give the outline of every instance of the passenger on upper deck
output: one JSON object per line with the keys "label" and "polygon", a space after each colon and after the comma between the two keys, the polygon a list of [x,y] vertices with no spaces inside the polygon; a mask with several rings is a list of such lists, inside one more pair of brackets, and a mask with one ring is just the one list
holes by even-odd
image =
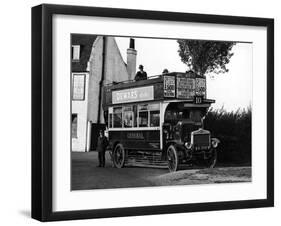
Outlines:
{"label": "passenger on upper deck", "polygon": [[135,77],[135,81],[146,80],[147,78],[147,73],[142,69],[144,68],[143,65],[139,65],[139,70],[136,74]]}
{"label": "passenger on upper deck", "polygon": [[162,73],[162,75],[169,73],[168,69],[164,69]]}

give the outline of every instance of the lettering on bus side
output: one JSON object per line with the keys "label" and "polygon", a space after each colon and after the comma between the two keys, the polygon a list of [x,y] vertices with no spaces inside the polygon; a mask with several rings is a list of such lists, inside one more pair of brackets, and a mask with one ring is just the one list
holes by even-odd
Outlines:
{"label": "lettering on bus side", "polygon": [[173,76],[164,76],[164,97],[175,97],[175,77]]}
{"label": "lettering on bus side", "polygon": [[135,91],[127,91],[129,92],[120,93],[116,93],[116,97],[117,101],[121,101],[129,99],[137,99],[138,95],[137,97],[137,92]]}
{"label": "lettering on bus side", "polygon": [[201,104],[203,101],[203,96],[195,96],[194,99],[194,103],[197,104]]}
{"label": "lettering on bus side", "polygon": [[127,134],[127,138],[130,139],[139,139],[143,140],[144,138],[143,133],[141,132],[128,132]]}
{"label": "lettering on bus side", "polygon": [[137,102],[144,101],[153,100],[154,98],[154,87],[152,86],[145,86],[147,87],[143,87],[133,88],[115,91],[112,92],[112,103],[114,104],[127,103],[134,102],[139,101]]}
{"label": "lettering on bus side", "polygon": [[204,96],[202,97],[206,98],[206,79],[204,78],[196,78],[196,86],[195,95],[198,96]]}

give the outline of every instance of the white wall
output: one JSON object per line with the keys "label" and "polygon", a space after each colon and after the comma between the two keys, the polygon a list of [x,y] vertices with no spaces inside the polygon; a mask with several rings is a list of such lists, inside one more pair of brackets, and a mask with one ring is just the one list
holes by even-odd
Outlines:
{"label": "white wall", "polygon": [[82,102],[82,100],[73,100],[72,103],[72,114],[77,114],[77,137],[73,138],[72,136],[72,151],[78,151],[82,152],[86,151],[87,135],[87,120],[88,100],[88,94],[89,74],[87,73],[73,73],[72,75],[73,77],[73,74],[85,74],[85,91],[84,89],[85,94],[85,98]]}
{"label": "white wall", "polygon": [[103,41],[102,36],[99,36],[95,41],[92,48],[91,54],[89,60],[89,74],[90,72],[89,79],[89,90],[88,97],[89,101],[88,106],[88,120],[93,122],[94,123],[98,122],[97,121],[98,104],[99,92],[99,83],[101,79],[102,69],[102,59]]}
{"label": "white wall", "polygon": [[[91,56],[89,60],[90,64],[89,93],[88,120],[94,123],[98,122],[97,121],[98,114],[98,110],[99,84],[101,79],[102,73],[102,56],[103,42],[103,38],[100,36],[94,43]],[[104,84],[109,83],[113,81],[123,81],[128,80],[128,73],[125,65],[117,45],[114,38],[110,37],[106,37],[106,50],[105,57],[106,55],[105,64],[105,71]],[[101,123],[104,123],[102,105],[100,111],[101,109],[100,115]]]}
{"label": "white wall", "polygon": [[275,37],[276,43],[275,50],[276,76],[275,117],[276,139],[275,143],[276,183],[276,208],[271,208],[208,212],[178,214],[155,216],[135,217],[93,220],[73,221],[51,223],[51,225],[107,225],[111,226],[120,225],[127,226],[160,225],[214,225],[219,226],[256,225],[280,225],[281,201],[281,167],[280,163],[281,155],[281,121],[280,117],[281,113],[281,91],[279,87],[281,83],[281,67],[280,63],[281,57],[281,21],[280,6],[276,0],[258,1],[233,0],[229,1],[222,0],[204,1],[200,0],[194,1],[181,0],[161,1],[141,0],[143,1],[119,0],[49,0],[43,1],[33,0],[25,1],[15,0],[13,1],[3,1],[1,7],[1,49],[0,60],[2,68],[1,75],[1,87],[0,91],[1,97],[1,156],[0,169],[1,183],[0,190],[1,202],[0,206],[1,220],[1,225],[43,225],[29,217],[30,213],[31,166],[31,119],[30,114],[31,110],[30,55],[30,38],[31,34],[30,25],[30,7],[43,2],[58,4],[89,5],[96,6],[128,8],[135,8],[156,10],[177,11],[197,13],[226,14],[243,16],[270,17],[275,17]]}
{"label": "white wall", "polygon": [[[72,138],[72,151],[87,151],[86,145],[87,143],[87,122],[90,121],[93,123],[97,123],[99,103],[99,94],[100,86],[99,86],[102,74],[103,46],[103,42],[104,40],[102,36],[100,36],[94,41],[89,61],[89,74],[86,75],[85,96],[85,101],[72,101],[72,113],[78,115],[77,132],[77,138]],[[117,45],[113,37],[106,37],[105,62],[105,71],[104,84],[109,83],[113,81],[121,81],[128,80],[129,78],[127,70]],[[100,113],[100,123],[104,123],[103,110],[101,104]]]}

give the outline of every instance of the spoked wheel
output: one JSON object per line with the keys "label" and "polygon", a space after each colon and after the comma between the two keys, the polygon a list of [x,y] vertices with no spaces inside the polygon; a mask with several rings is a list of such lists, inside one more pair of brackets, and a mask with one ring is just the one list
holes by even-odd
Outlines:
{"label": "spoked wheel", "polygon": [[211,152],[210,156],[208,156],[210,157],[204,160],[205,166],[209,167],[210,168],[214,168],[217,162],[217,150],[215,149],[214,148]]}
{"label": "spoked wheel", "polygon": [[175,147],[174,145],[170,145],[167,150],[167,158],[169,171],[172,172],[177,171],[178,167],[178,162],[179,164],[177,152]]}
{"label": "spoked wheel", "polygon": [[116,168],[120,168],[124,167],[125,163],[125,150],[122,144],[117,144],[113,152],[113,163]]}

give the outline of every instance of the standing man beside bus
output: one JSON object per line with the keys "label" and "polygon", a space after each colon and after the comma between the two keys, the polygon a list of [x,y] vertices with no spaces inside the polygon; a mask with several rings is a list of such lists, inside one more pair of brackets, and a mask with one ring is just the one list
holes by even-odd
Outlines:
{"label": "standing man beside bus", "polygon": [[97,146],[98,155],[99,165],[96,167],[105,167],[105,156],[106,148],[108,145],[108,141],[104,134],[104,131],[102,130],[101,129],[99,134]]}
{"label": "standing man beside bus", "polygon": [[139,70],[136,74],[135,77],[135,81],[146,80],[147,78],[147,73],[142,69],[144,68],[143,65],[139,65]]}

